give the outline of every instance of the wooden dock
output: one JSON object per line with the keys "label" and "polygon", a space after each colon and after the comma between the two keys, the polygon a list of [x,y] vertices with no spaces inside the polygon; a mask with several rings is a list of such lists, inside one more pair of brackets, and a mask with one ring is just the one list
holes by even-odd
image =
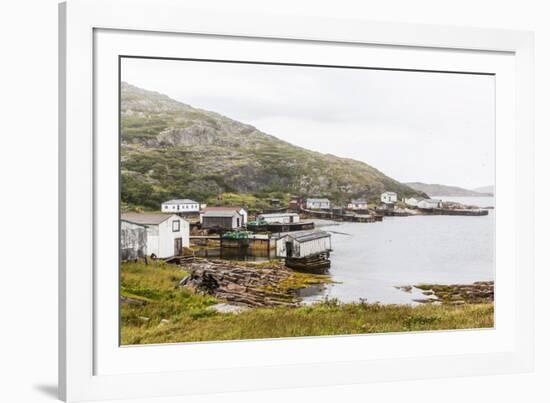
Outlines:
{"label": "wooden dock", "polygon": [[301,209],[300,212],[308,216],[323,219],[327,219],[336,221],[355,222],[369,223],[378,222],[383,220],[383,216],[380,214],[366,214],[346,213],[330,211],[321,210],[317,210]]}
{"label": "wooden dock", "polygon": [[489,214],[488,210],[481,209],[477,210],[469,209],[433,209],[427,210],[421,210],[424,214],[429,215],[437,215],[460,216],[485,216]]}
{"label": "wooden dock", "polygon": [[273,232],[271,233],[289,232],[307,230],[314,229],[314,223],[310,221],[308,222],[286,223],[269,223],[258,225],[248,225],[247,229],[253,232]]}

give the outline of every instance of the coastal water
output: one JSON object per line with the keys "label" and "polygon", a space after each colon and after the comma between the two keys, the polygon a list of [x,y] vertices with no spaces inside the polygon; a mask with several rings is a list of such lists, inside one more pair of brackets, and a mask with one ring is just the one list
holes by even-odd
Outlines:
{"label": "coastal water", "polygon": [[[316,227],[332,233],[332,248],[330,273],[335,283],[304,297],[305,303],[328,298],[336,298],[344,302],[365,300],[369,302],[392,303],[414,303],[414,299],[425,298],[419,290],[414,289],[409,293],[394,287],[427,283],[449,284],[456,283],[463,284],[494,279],[494,224],[495,210],[490,210],[488,216],[429,216],[387,217],[380,223],[343,223],[319,222]],[[492,197],[471,198],[447,197],[443,199],[484,207],[495,205]]]}

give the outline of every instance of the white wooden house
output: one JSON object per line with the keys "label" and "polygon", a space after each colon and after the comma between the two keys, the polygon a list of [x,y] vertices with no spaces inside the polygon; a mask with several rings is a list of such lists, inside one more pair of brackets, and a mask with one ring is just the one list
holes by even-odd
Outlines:
{"label": "white wooden house", "polygon": [[306,199],[306,208],[309,209],[330,209],[330,202],[328,199],[324,198],[310,198]]}
{"label": "white wooden house", "polygon": [[276,240],[276,255],[279,257],[299,259],[313,256],[329,252],[332,250],[331,243],[331,236],[328,232],[316,230],[318,231],[301,231],[290,233],[283,235]]}
{"label": "white wooden house", "polygon": [[381,202],[388,204],[392,204],[397,202],[397,194],[394,192],[385,192],[381,194]]}
{"label": "white wooden house", "polygon": [[441,200],[433,199],[424,199],[419,202],[418,203],[417,207],[421,209],[430,209],[441,208],[442,206],[442,202]]}
{"label": "white wooden house", "polygon": [[150,213],[125,213],[121,215],[121,221],[145,227],[147,232],[147,256],[153,255],[158,258],[166,258],[181,255],[183,247],[189,247],[189,223],[178,215],[172,214]]}
{"label": "white wooden house", "polygon": [[412,207],[417,207],[419,202],[424,199],[413,197],[409,197],[411,198],[404,198],[403,200],[406,205]]}
{"label": "white wooden house", "polygon": [[247,212],[244,208],[238,207],[208,207],[200,212],[200,222],[203,228],[215,229],[214,228],[230,230],[241,228],[246,226],[248,218]]}
{"label": "white wooden house", "polygon": [[267,223],[281,223],[285,224],[290,223],[296,223],[300,221],[300,216],[296,213],[273,213],[271,214],[260,214],[256,217],[258,221],[264,221]]}
{"label": "white wooden house", "polygon": [[173,199],[175,200],[170,200],[162,203],[161,207],[161,211],[167,213],[198,213],[200,210],[200,204],[194,200],[186,199]]}
{"label": "white wooden house", "polygon": [[363,199],[352,199],[349,204],[348,202],[347,208],[351,210],[367,210],[368,208],[368,204],[367,200]]}

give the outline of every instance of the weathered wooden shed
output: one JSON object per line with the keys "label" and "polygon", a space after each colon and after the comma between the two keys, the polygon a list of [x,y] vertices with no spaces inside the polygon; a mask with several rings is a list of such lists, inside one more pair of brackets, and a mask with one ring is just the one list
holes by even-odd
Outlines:
{"label": "weathered wooden shed", "polygon": [[331,234],[324,231],[300,231],[286,234],[279,237],[276,242],[276,252],[278,257],[292,258],[299,259],[328,253],[332,250],[331,241]]}
{"label": "weathered wooden shed", "polygon": [[353,210],[367,210],[368,208],[368,203],[366,199],[352,199],[348,204],[347,208]]}
{"label": "weathered wooden shed", "polygon": [[202,228],[213,229],[219,229],[230,230],[239,228],[244,225],[243,221],[243,217],[235,210],[230,210],[226,211],[208,211],[202,214]]}
{"label": "weathered wooden shed", "polygon": [[120,239],[121,244],[120,253],[120,257],[122,261],[134,260],[143,257],[147,255],[147,228],[143,225],[133,223],[125,220],[121,220]]}
{"label": "weathered wooden shed", "polygon": [[442,206],[442,201],[437,199],[424,199],[420,201],[419,201],[417,205],[418,208],[423,209],[434,209],[441,208]]}
{"label": "weathered wooden shed", "polygon": [[240,207],[207,207],[200,213],[200,221],[203,228],[213,229],[215,228],[229,230],[237,229],[246,226],[248,215],[245,209]]}
{"label": "weathered wooden shed", "polygon": [[147,256],[155,255],[158,258],[167,258],[181,255],[183,247],[189,247],[189,223],[182,218],[174,214],[146,213],[124,213],[121,217],[121,222],[126,222],[145,227],[147,231]]}

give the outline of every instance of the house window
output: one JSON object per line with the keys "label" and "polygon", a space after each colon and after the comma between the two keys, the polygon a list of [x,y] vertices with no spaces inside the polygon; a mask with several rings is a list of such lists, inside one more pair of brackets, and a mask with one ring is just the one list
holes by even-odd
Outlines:
{"label": "house window", "polygon": [[175,232],[179,232],[180,230],[180,221],[178,220],[176,220],[172,222],[172,231]]}

